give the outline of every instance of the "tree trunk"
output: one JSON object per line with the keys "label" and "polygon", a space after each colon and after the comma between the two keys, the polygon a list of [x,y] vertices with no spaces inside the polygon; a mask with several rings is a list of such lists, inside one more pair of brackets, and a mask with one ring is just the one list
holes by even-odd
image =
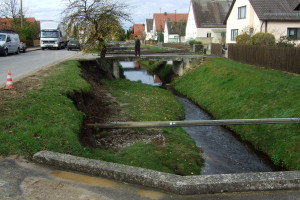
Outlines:
{"label": "tree trunk", "polygon": [[99,40],[100,50],[100,56],[101,58],[105,58],[105,57],[107,50],[105,42],[103,39],[101,39]]}

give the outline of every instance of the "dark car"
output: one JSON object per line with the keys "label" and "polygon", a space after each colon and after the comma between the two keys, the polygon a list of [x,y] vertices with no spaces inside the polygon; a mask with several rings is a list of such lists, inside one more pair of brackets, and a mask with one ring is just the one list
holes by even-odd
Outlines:
{"label": "dark car", "polygon": [[80,42],[76,40],[71,39],[68,43],[67,46],[67,50],[71,50],[76,49],[80,50],[81,48]]}

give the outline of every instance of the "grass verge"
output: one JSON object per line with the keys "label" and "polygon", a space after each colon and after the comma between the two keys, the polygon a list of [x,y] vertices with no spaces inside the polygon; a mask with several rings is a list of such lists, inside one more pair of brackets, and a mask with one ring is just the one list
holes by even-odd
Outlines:
{"label": "grass verge", "polygon": [[[193,140],[180,129],[168,129],[164,130],[166,137],[166,146],[160,146],[153,143],[148,144],[138,143],[122,150],[118,152],[82,146],[78,139],[78,135],[85,114],[77,110],[72,101],[67,97],[72,97],[75,92],[89,93],[91,89],[90,85],[81,77],[81,72],[78,61],[68,61],[61,64],[53,70],[49,76],[43,78],[43,82],[40,88],[27,92],[23,97],[10,99],[0,104],[0,155],[5,156],[15,154],[24,156],[30,159],[37,151],[46,150],[106,161],[131,165],[165,172],[186,175],[199,174],[202,163],[198,150]],[[182,117],[182,111],[180,106],[176,107],[174,102],[165,90],[153,89],[139,83],[131,83],[124,80],[112,82],[106,82],[107,86],[112,89],[114,96],[125,92],[131,97],[130,101],[134,102],[132,105],[128,104],[127,111],[133,120],[153,120],[178,118]],[[124,101],[129,100],[124,97]],[[163,112],[159,111],[163,108]]]}
{"label": "grass verge", "polygon": [[[173,84],[176,90],[185,95],[200,106],[208,111],[217,119],[239,119],[272,118],[300,118],[300,76],[271,70],[259,69],[223,58],[211,58],[202,66],[181,78],[175,80]],[[300,124],[288,124],[286,125],[259,125],[237,126],[229,126],[232,130],[239,134],[244,141],[248,141],[253,144],[255,148],[266,153],[276,165],[284,165],[290,170],[300,170]]]}

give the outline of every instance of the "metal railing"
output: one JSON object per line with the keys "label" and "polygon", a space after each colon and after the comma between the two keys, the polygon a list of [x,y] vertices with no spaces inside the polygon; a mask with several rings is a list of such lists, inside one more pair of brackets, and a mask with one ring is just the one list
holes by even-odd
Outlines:
{"label": "metal railing", "polygon": [[101,128],[106,129],[129,128],[144,128],[167,127],[176,127],[199,126],[211,126],[234,125],[247,125],[270,124],[300,124],[300,118],[267,118],[265,119],[241,119],[219,120],[198,120],[176,121],[154,121],[132,122],[118,122],[102,123],[88,124],[88,126],[92,126]]}

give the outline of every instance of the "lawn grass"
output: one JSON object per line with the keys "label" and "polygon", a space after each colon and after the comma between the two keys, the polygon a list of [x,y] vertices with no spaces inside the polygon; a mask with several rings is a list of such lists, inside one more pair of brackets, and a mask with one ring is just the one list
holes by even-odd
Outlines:
{"label": "lawn grass", "polygon": [[[209,58],[207,62],[195,70],[181,78],[175,80],[173,86],[177,90],[208,111],[217,119],[245,119],[268,118],[300,118],[300,76],[272,70],[262,69],[232,61],[224,58]],[[230,126],[230,128],[240,135],[243,140],[251,142],[255,148],[266,153],[276,165],[283,165],[290,170],[300,170],[300,124],[287,124],[285,125],[259,125],[237,126]]]}
{"label": "lawn grass", "polygon": [[[19,155],[24,156],[30,159],[35,153],[44,150],[63,153],[89,158],[141,167],[171,173],[186,175],[199,174],[201,170],[202,160],[194,141],[184,132],[180,129],[168,129],[164,130],[166,138],[166,146],[161,146],[151,143],[150,144],[138,143],[126,148],[119,152],[82,146],[78,139],[78,135],[85,115],[75,107],[71,99],[75,92],[85,93],[89,93],[91,89],[90,85],[81,77],[80,63],[77,61],[68,61],[61,64],[53,70],[49,76],[43,78],[43,82],[41,87],[26,93],[24,97],[8,100],[0,104],[0,155],[4,156],[11,155]],[[177,119],[183,117],[182,108],[175,103],[167,92],[161,89],[153,89],[140,83],[133,83],[123,80],[112,82],[106,82],[107,86],[113,89],[113,95],[118,95],[118,93],[126,92],[135,103],[127,107],[128,115],[134,120],[162,120]],[[163,108],[163,112],[159,111]]]}

